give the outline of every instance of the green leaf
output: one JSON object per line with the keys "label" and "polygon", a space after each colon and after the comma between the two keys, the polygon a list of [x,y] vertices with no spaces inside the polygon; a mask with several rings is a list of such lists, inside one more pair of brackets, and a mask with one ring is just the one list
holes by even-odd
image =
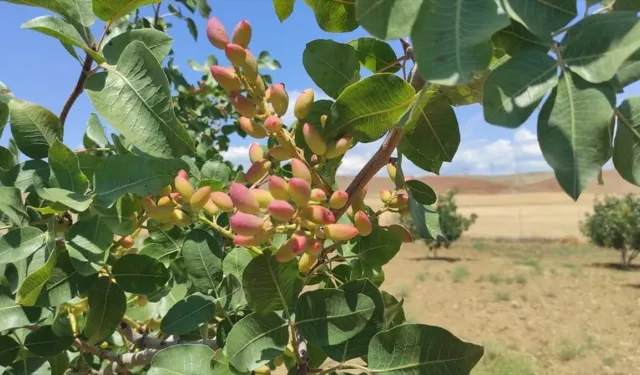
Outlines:
{"label": "green leaf", "polygon": [[356,11],[354,2],[340,1],[312,0],[305,0],[305,2],[314,12],[317,23],[323,31],[338,33],[353,31],[358,28],[358,23],[356,20]]}
{"label": "green leaf", "polygon": [[303,55],[303,64],[306,71],[315,84],[331,97],[336,98],[350,85],[360,79],[360,64],[354,48],[348,44],[338,43],[332,40],[326,39],[319,39],[307,43]]}
{"label": "green leaf", "polygon": [[303,287],[301,279],[299,277],[297,260],[292,260],[286,263],[277,262],[274,257],[266,253],[252,259],[246,267],[242,276],[242,281],[243,287],[247,301],[252,310],[261,313],[284,310],[288,313],[289,309],[293,307],[296,299]]}
{"label": "green leaf", "polygon": [[48,164],[41,160],[28,160],[11,168],[3,178],[4,185],[10,185],[14,186],[24,193],[33,186],[34,175],[38,176],[39,180],[44,181],[49,181],[50,177],[50,169]]}
{"label": "green leaf", "polygon": [[146,245],[140,250],[138,254],[142,255],[146,255],[155,259],[161,262],[166,266],[170,265],[170,262],[179,251],[179,248],[166,248],[160,244],[156,243],[151,243]]}
{"label": "green leaf", "polygon": [[253,313],[245,317],[235,324],[229,333],[226,340],[225,349],[231,365],[237,370],[241,372],[252,371],[269,362],[277,356],[283,353],[289,341],[289,336],[288,323],[274,312],[262,313]]}
{"label": "green leaf", "polygon": [[95,113],[92,113],[88,121],[87,125],[88,125],[86,133],[87,137],[94,142],[99,145],[108,145],[109,143],[105,133],[105,129],[98,117]]}
{"label": "green leaf", "polygon": [[509,25],[509,18],[495,1],[475,0],[459,0],[453,3],[449,0],[434,0],[423,3],[411,32],[415,57],[419,72],[425,80],[435,84],[439,84],[451,86],[467,83],[474,79],[474,74],[487,68],[493,55],[493,48],[490,40],[493,33]]}
{"label": "green leaf", "polygon": [[616,73],[612,83],[616,89],[621,90],[630,84],[640,80],[640,52],[635,52],[629,59],[623,63]]}
{"label": "green leaf", "polygon": [[153,29],[136,29],[124,32],[107,41],[102,48],[106,60],[110,65],[115,65],[124,51],[128,44],[134,41],[138,41],[143,42],[160,63],[166,58],[171,50],[173,39],[167,33]]}
{"label": "green leaf", "polygon": [[35,227],[28,227],[16,228],[12,229],[0,238],[0,264],[13,263],[26,258],[35,252],[44,247],[48,234]]}
{"label": "green leaf", "polygon": [[81,172],[79,161],[75,153],[60,141],[56,139],[49,149],[48,156],[48,160],[51,168],[61,188],[81,194],[85,193],[88,187],[89,182],[87,177]]}
{"label": "green leaf", "polygon": [[22,307],[15,302],[8,296],[4,295],[0,295],[0,331],[5,331],[9,329],[31,325],[31,323],[27,317]]}
{"label": "green leaf", "polygon": [[379,290],[373,282],[367,279],[360,279],[350,281],[340,285],[339,289],[343,290],[346,296],[364,295],[373,301],[375,307],[371,316],[363,330],[350,339],[338,345],[328,346],[323,347],[323,351],[330,357],[339,362],[345,362],[352,359],[366,355],[371,337],[381,330],[383,320],[384,306],[382,298]]}
{"label": "green leaf", "polygon": [[186,21],[188,29],[190,33],[194,40],[195,41],[197,41],[198,34],[197,27],[195,23],[192,18],[186,18],[185,22]]}
{"label": "green leaf", "polygon": [[311,343],[320,346],[326,346],[339,344],[353,337],[358,333],[363,330],[373,313],[375,306],[373,301],[364,294],[346,294],[343,290],[333,289],[319,289],[301,294],[296,306],[296,326],[304,338]]}
{"label": "green leaf", "polygon": [[[11,222],[17,226],[27,226],[30,220],[22,200],[22,196],[20,190],[14,187],[0,187],[0,213],[7,216]],[[4,263],[1,260],[0,263]]]}
{"label": "green leaf", "polygon": [[518,127],[526,121],[536,108],[546,93],[557,85],[557,64],[555,60],[545,53],[534,51],[527,51],[513,57],[490,73],[484,83],[483,100],[484,119],[489,123],[513,128]]}
{"label": "green leaf", "polygon": [[42,198],[49,201],[60,204],[78,212],[86,211],[93,201],[93,195],[89,196],[76,193],[68,190],[56,188],[45,188],[41,186],[36,189],[38,195]]}
{"label": "green leaf", "polygon": [[141,197],[148,196],[173,182],[177,172],[181,169],[188,169],[186,163],[180,159],[164,159],[132,155],[115,155],[107,158],[95,169],[94,184],[94,190],[98,194],[97,199],[108,206],[125,193],[131,193]]}
{"label": "green leaf", "polygon": [[222,264],[222,268],[224,276],[233,275],[239,280],[242,280],[242,276],[245,268],[253,258],[250,251],[243,247],[239,247],[234,249],[224,257]]}
{"label": "green leaf", "polygon": [[364,37],[351,40],[348,44],[350,45],[355,49],[356,55],[362,66],[375,73],[382,72],[394,73],[401,69],[401,64],[390,66],[390,64],[395,62],[397,58],[396,54],[391,46],[387,43],[378,39],[369,37]]}
{"label": "green leaf", "polygon": [[639,3],[635,0],[617,0],[613,2],[613,10],[618,11],[640,11],[640,3]]}
{"label": "green leaf", "polygon": [[172,306],[162,320],[161,329],[165,334],[182,335],[198,329],[199,326],[215,316],[215,301],[213,297],[199,293],[194,293]]}
{"label": "green leaf", "polygon": [[510,17],[523,25],[533,33],[546,40],[550,40],[553,32],[560,29],[572,21],[577,15],[576,0],[558,0],[551,2],[544,0],[501,0],[501,5]]}
{"label": "green leaf", "polygon": [[41,16],[22,24],[20,28],[30,29],[53,37],[69,45],[73,45],[79,47],[92,57],[96,62],[101,63],[105,62],[104,57],[99,53],[93,50],[85,41],[82,36],[75,27],[60,17],[52,16]]}
{"label": "green leaf", "polygon": [[4,83],[0,81],[0,136],[2,136],[3,131],[5,127],[9,117],[9,103],[14,97],[12,93]]}
{"label": "green leaf", "polygon": [[635,12],[614,12],[605,14],[596,14],[585,18],[568,30],[561,43],[563,57],[570,70],[578,74],[582,78],[593,83],[601,83],[611,80],[618,70],[629,57],[640,48],[640,21],[637,17]]}
{"label": "green leaf", "polygon": [[77,22],[86,27],[91,26],[95,21],[95,17],[92,8],[91,0],[0,0],[18,4],[43,8],[50,10],[63,16],[67,19],[71,21]]}
{"label": "green leaf", "polygon": [[441,98],[430,100],[422,109],[415,126],[405,128],[405,133],[399,145],[398,150],[417,166],[427,171],[438,173],[444,161],[452,161],[460,142],[460,135],[457,118],[451,106]]}
{"label": "green leaf", "polygon": [[206,185],[211,187],[213,191],[218,191],[223,189],[229,182],[231,175],[231,170],[227,164],[223,162],[217,161],[208,161],[201,167],[201,184],[206,181]]}
{"label": "green leaf", "polygon": [[409,199],[408,206],[412,220],[420,237],[429,240],[434,240],[438,242],[447,241],[447,240],[441,228],[439,213],[432,207],[427,205],[423,205],[417,202],[413,197],[411,191],[409,191]]}
{"label": "green leaf", "polygon": [[7,367],[3,373],[5,375],[52,375],[52,371],[51,367],[49,363],[45,358],[37,357],[24,357]]}
{"label": "green leaf", "polygon": [[79,165],[81,170],[90,181],[93,181],[94,174],[95,170],[99,164],[103,161],[103,159],[95,155],[88,153],[80,153],[76,155],[79,161]]}
{"label": "green leaf", "polygon": [[114,21],[126,15],[137,8],[152,4],[158,3],[162,0],[92,0],[93,10],[96,16],[103,21]]}
{"label": "green leaf", "polygon": [[7,366],[11,364],[16,358],[20,350],[21,345],[8,335],[0,336],[0,366]]}
{"label": "green leaf", "polygon": [[82,219],[73,224],[66,235],[67,246],[74,249],[83,254],[89,253],[96,255],[104,254],[112,244],[113,238],[113,233],[106,225],[99,215]]}
{"label": "green leaf", "polygon": [[273,0],[274,8],[280,22],[284,22],[292,13],[294,9],[295,1],[297,0]]}
{"label": "green leaf", "polygon": [[146,295],[152,294],[164,286],[168,281],[170,277],[170,273],[161,262],[149,256],[136,254],[126,254],[118,259],[112,269],[112,273],[121,289],[130,293]]}
{"label": "green leaf", "polygon": [[640,157],[640,97],[636,96],[624,100],[617,110],[617,121],[618,125],[615,137],[613,157],[613,162],[616,169],[624,179],[633,184],[640,185],[640,163],[637,162]]}
{"label": "green leaf", "polygon": [[218,284],[222,278],[222,259],[224,255],[220,243],[210,234],[203,230],[197,229],[193,229],[187,236],[182,248],[182,255],[187,273],[189,274],[195,286],[201,291],[205,292],[209,289],[214,289]]}
{"label": "green leaf", "polygon": [[[0,146],[0,171],[7,171],[14,167],[17,163],[17,159],[15,155],[7,148]],[[1,106],[1,101],[0,104]]]}
{"label": "green leaf", "polygon": [[385,291],[381,291],[382,298],[384,302],[384,330],[389,329],[399,325],[405,323],[406,320],[403,307],[404,299],[402,299],[399,301],[392,295]]}
{"label": "green leaf", "polygon": [[38,356],[44,357],[56,355],[68,349],[74,343],[74,338],[72,335],[66,336],[58,336],[53,330],[51,325],[45,325],[47,326],[42,326],[35,331],[31,332],[26,336],[24,344],[27,349],[32,353]]}
{"label": "green leaf", "polygon": [[426,205],[430,205],[436,202],[437,196],[433,189],[430,186],[419,180],[410,180],[405,182],[407,189],[407,191],[411,193],[412,197],[419,203]]}
{"label": "green leaf", "polygon": [[182,344],[168,347],[159,351],[152,359],[151,366],[147,374],[150,375],[213,375],[211,360],[213,359],[214,351],[206,345]]}
{"label": "green leaf", "polygon": [[394,234],[381,227],[375,227],[369,236],[359,238],[354,247],[353,252],[359,255],[362,260],[363,261],[372,267],[381,266],[389,262],[397,253],[400,249],[402,242],[400,238]]}
{"label": "green leaf", "polygon": [[544,53],[548,52],[552,44],[553,40],[543,40],[533,34],[525,27],[521,24],[511,19],[511,24],[493,34],[492,41],[495,48],[503,51],[509,55],[514,56],[521,52],[529,51],[533,51],[533,50]]}
{"label": "green leaf", "polygon": [[389,73],[379,73],[366,78],[350,86],[342,92],[333,105],[324,130],[325,139],[333,139],[346,134],[352,135],[357,141],[368,142],[376,140],[395,124],[400,117],[415,99],[416,93],[411,85],[399,77]]}
{"label": "green leaf", "polygon": [[227,275],[222,281],[217,292],[218,296],[218,301],[223,310],[229,312],[235,312],[240,307],[246,305],[246,301],[240,280],[234,275]]}
{"label": "green leaf", "polygon": [[117,284],[113,283],[106,277],[100,277],[94,283],[88,293],[88,300],[89,310],[84,329],[84,333],[87,338],[89,343],[94,345],[100,342],[113,333],[118,326],[126,311],[126,297],[124,293]]}
{"label": "green leaf", "polygon": [[[484,352],[482,347],[462,341],[446,330],[439,327],[420,324],[404,324],[385,331],[380,332],[373,337],[370,343],[368,353],[368,368],[373,372],[385,375],[426,375],[435,374],[468,375],[473,367],[477,364]],[[406,350],[410,348],[415,350]]]}
{"label": "green leaf", "polygon": [[420,8],[423,4],[424,0],[356,0],[356,18],[363,28],[371,34],[379,39],[386,40],[396,39],[408,36],[410,34]]}
{"label": "green leaf", "polygon": [[45,108],[36,104],[22,100],[14,99],[9,102],[11,129],[13,138],[21,152],[27,156],[36,159],[48,158],[48,151],[50,146],[54,141],[62,136],[62,125],[57,116]]}
{"label": "green leaf", "polygon": [[84,86],[88,96],[98,112],[104,118],[134,146],[150,156],[165,157],[179,157],[186,154],[191,155],[194,150],[194,145],[185,128],[178,121],[174,113],[168,81],[160,64],[151,51],[141,41],[131,41],[119,57],[117,66],[107,65],[106,72],[93,74],[86,80]]}
{"label": "green leaf", "polygon": [[108,208],[106,208],[97,204],[93,206],[103,222],[113,233],[122,236],[126,236],[134,232],[138,227],[137,213],[141,212],[141,206],[138,198],[131,194],[125,194],[116,200],[115,204]]}
{"label": "green leaf", "polygon": [[91,284],[92,279],[82,277],[72,266],[68,252],[59,252],[57,256],[56,267],[53,271],[49,279],[42,289],[34,306],[47,307],[56,307],[72,299],[81,291]]}
{"label": "green leaf", "polygon": [[41,291],[51,276],[55,268],[57,257],[57,251],[55,250],[51,252],[51,253],[45,263],[39,268],[29,274],[20,286],[16,294],[16,302],[24,306],[33,306],[36,302]]}
{"label": "green leaf", "polygon": [[615,93],[610,83],[590,84],[574,73],[565,70],[561,76],[559,83],[542,107],[538,120],[537,134],[541,150],[546,161],[554,170],[556,178],[565,192],[576,201],[590,181],[595,177],[611,155],[610,127],[615,103]]}

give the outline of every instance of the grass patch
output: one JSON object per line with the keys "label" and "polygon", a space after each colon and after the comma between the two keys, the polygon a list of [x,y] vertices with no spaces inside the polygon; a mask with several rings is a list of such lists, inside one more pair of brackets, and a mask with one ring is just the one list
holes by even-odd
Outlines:
{"label": "grass patch", "polygon": [[608,357],[603,357],[602,360],[603,365],[610,367],[614,365],[616,361],[616,357],[614,356],[606,356]]}
{"label": "grass patch", "polygon": [[520,259],[515,262],[516,264],[525,266],[530,267],[534,270],[536,274],[542,274],[543,270],[543,268],[539,261],[540,260],[529,258],[523,258],[525,259]]}
{"label": "grass patch", "polygon": [[562,340],[559,347],[557,354],[558,359],[562,362],[568,362],[583,355],[584,353],[585,347],[571,340]]}
{"label": "grass patch", "polygon": [[496,300],[496,301],[500,301],[502,302],[506,301],[510,301],[511,299],[510,293],[507,291],[494,291],[494,296]]}
{"label": "grass patch", "polygon": [[421,272],[416,275],[416,280],[419,282],[423,282],[425,281],[427,277],[427,273],[425,272]]}
{"label": "grass patch", "polygon": [[466,266],[462,265],[455,267],[452,272],[452,279],[454,283],[460,283],[464,281],[467,278],[468,274],[468,270]]}
{"label": "grass patch", "polygon": [[485,249],[485,243],[483,242],[474,242],[472,246],[473,248],[474,249],[480,251],[484,249]]}
{"label": "grass patch", "polygon": [[515,282],[523,286],[527,284],[528,280],[525,274],[520,274],[515,277]]}
{"label": "grass patch", "polygon": [[485,353],[477,368],[473,372],[474,375],[537,375],[533,365],[532,360],[527,357],[517,353],[513,353],[503,347],[498,346],[494,344],[485,344]]}
{"label": "grass patch", "polygon": [[500,274],[495,273],[491,273],[487,278],[488,281],[494,285],[497,285],[501,283],[502,282],[502,278]]}

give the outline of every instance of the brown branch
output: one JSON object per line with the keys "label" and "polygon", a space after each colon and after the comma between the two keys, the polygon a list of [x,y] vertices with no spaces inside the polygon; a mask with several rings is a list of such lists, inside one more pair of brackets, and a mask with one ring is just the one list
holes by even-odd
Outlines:
{"label": "brown branch", "polygon": [[64,134],[64,125],[69,112],[71,108],[77,99],[83,91],[83,85],[88,75],[87,73],[91,70],[91,66],[93,62],[93,58],[88,54],[87,54],[82,67],[82,70],[74,88],[69,97],[65,103],[59,117],[61,122],[62,128],[61,132]]}

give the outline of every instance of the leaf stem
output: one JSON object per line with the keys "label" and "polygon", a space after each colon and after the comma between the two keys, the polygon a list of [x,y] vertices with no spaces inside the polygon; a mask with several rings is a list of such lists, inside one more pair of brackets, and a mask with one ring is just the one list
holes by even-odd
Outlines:
{"label": "leaf stem", "polygon": [[235,238],[234,234],[230,231],[222,227],[216,223],[207,219],[207,218],[202,215],[199,215],[198,218],[201,221],[207,224],[213,229],[219,232],[224,236],[228,238],[233,240]]}
{"label": "leaf stem", "polygon": [[63,139],[64,131],[64,125],[69,112],[71,108],[77,99],[83,91],[83,85],[88,75],[88,73],[91,69],[91,66],[93,62],[93,58],[88,54],[87,54],[84,61],[81,72],[76,83],[76,84],[67,100],[64,105],[59,117],[61,122],[62,127],[61,132],[62,136],[59,138]]}

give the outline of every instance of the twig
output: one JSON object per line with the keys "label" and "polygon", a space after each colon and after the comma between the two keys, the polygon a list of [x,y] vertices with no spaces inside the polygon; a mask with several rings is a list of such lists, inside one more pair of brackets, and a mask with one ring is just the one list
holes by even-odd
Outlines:
{"label": "twig", "polygon": [[154,28],[158,25],[158,21],[160,17],[159,12],[160,12],[161,4],[160,2],[159,5],[158,3],[156,8],[156,6],[152,6],[154,10],[154,19],[153,24]]}
{"label": "twig", "polygon": [[91,69],[91,66],[93,62],[93,58],[88,54],[87,54],[83,63],[82,70],[74,88],[69,97],[65,103],[59,117],[62,125],[62,134],[64,134],[64,125],[69,112],[71,108],[77,99],[83,91],[83,86],[84,82],[88,75],[88,73]]}

